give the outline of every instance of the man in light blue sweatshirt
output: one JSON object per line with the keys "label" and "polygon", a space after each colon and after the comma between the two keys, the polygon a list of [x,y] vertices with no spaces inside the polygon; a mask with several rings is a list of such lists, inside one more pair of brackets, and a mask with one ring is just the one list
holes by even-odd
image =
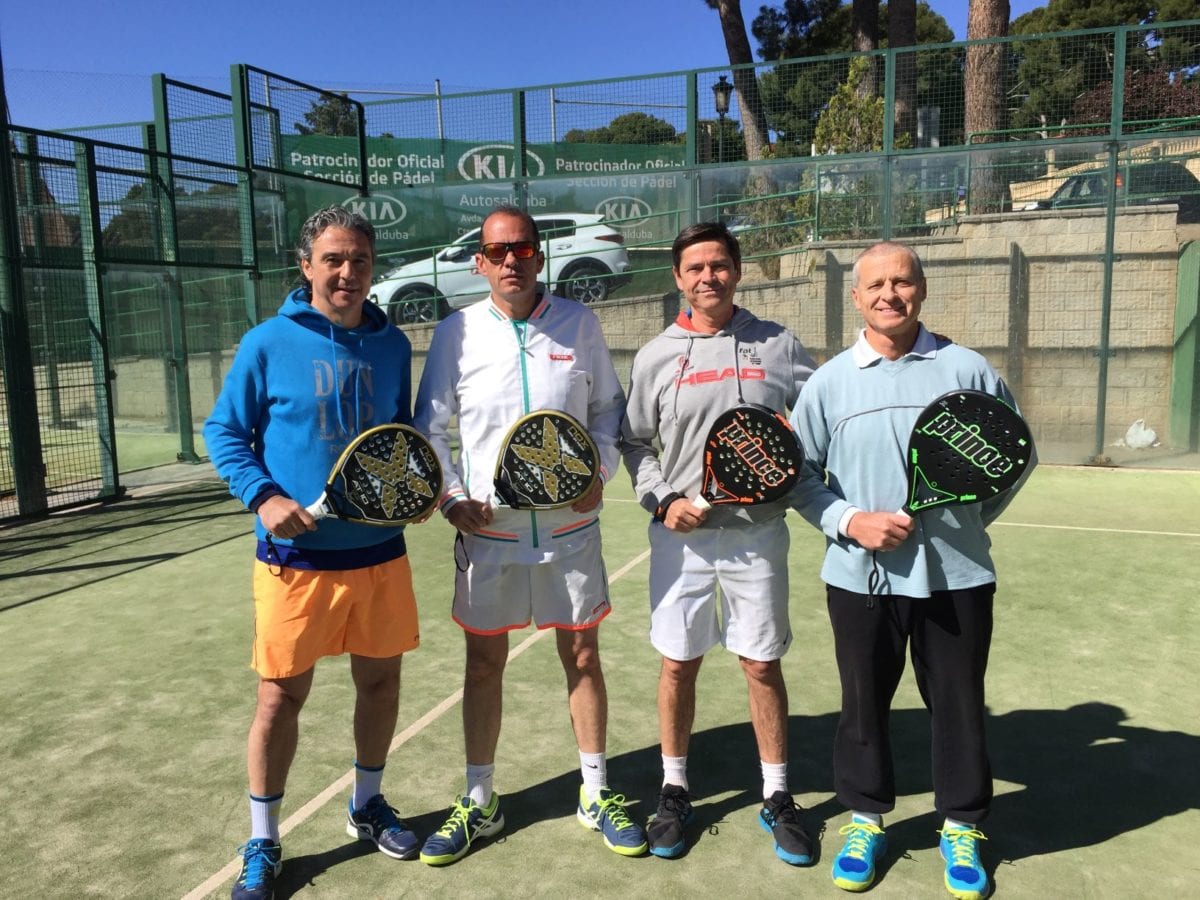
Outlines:
{"label": "man in light blue sweatshirt", "polygon": [[[980,823],[992,800],[992,781],[984,731],[984,682],[991,636],[995,575],[986,528],[1011,500],[1013,490],[979,504],[928,509],[914,518],[899,511],[907,497],[904,452],[916,417],[933,399],[958,388],[980,390],[1016,405],[1003,380],[981,355],[926,330],[919,318],[927,287],[918,255],[906,245],[884,241],[865,250],[854,265],[852,295],[865,324],[855,344],[818,369],[806,386],[791,417],[805,448],[807,475],[793,496],[796,509],[828,538],[822,571],[842,688],[842,708],[833,751],[837,798],[852,811],[851,821],[839,831],[848,838],[833,862],[833,881],[846,891],[865,891],[875,879],[876,863],[887,850],[882,814],[894,808],[896,790],[887,719],[910,641],[917,684],[931,715],[935,806],[945,818],[940,845],[948,891],[962,900],[980,900],[991,888],[979,859]],[[867,587],[874,571],[880,584],[874,592]]]}

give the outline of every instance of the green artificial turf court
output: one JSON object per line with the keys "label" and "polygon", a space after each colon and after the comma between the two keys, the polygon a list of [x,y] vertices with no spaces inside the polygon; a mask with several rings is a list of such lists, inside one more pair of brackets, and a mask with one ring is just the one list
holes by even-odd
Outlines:
{"label": "green artificial turf court", "polygon": [[[0,795],[5,799],[0,824],[0,897],[228,897],[236,848],[248,834],[243,749],[256,684],[249,661],[251,520],[202,465],[193,484],[141,488],[125,501],[0,531]],[[990,738],[997,792],[983,850],[1000,897],[1155,897],[1190,894],[1200,869],[1190,848],[1200,832],[1200,689],[1200,615],[1196,611],[1196,562],[1200,557],[1200,473],[1042,467],[991,531],[999,572],[996,627],[989,673]],[[824,538],[793,516],[791,561],[793,646],[784,663],[790,698],[790,782],[814,829],[823,829],[822,857],[812,869],[792,869],[778,860],[757,821],[760,783],[743,679],[734,657],[714,650],[702,670],[689,772],[699,817],[687,854],[677,861],[620,858],[574,820],[578,775],[562,676],[551,635],[513,634],[496,778],[507,822],[503,835],[444,870],[387,859],[344,835],[352,691],[346,659],[323,660],[301,722],[301,744],[284,799],[285,865],[277,897],[508,897],[845,896],[828,879],[844,816],[832,794],[831,747],[838,706],[837,680],[818,569]],[[397,743],[384,780],[389,799],[421,835],[437,829],[464,780],[458,693],[463,665],[462,636],[450,619],[452,531],[441,519],[407,531],[422,622],[422,647],[405,659]],[[658,658],[647,642],[645,521],[622,474],[610,487],[603,523],[614,611],[600,631],[610,701],[609,778],[638,818],[653,812],[660,777],[655,705]],[[894,704],[893,728],[901,798],[887,820],[890,848],[870,897],[944,897],[930,790],[927,717],[909,677]]]}

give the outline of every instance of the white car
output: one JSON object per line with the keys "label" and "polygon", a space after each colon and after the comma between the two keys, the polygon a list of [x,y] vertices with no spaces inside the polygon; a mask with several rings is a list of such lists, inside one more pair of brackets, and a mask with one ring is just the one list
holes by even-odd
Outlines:
{"label": "white car", "polygon": [[[587,213],[550,213],[533,215],[539,230],[546,262],[540,277],[556,294],[585,303],[604,301],[617,286],[630,281],[630,264],[622,233],[603,223],[602,215]],[[485,277],[476,270],[474,257],[479,248],[480,228],[475,228],[429,258],[401,265],[386,272],[371,289],[370,298],[382,308],[394,324],[437,321],[453,309],[459,309],[487,296],[490,289]]]}

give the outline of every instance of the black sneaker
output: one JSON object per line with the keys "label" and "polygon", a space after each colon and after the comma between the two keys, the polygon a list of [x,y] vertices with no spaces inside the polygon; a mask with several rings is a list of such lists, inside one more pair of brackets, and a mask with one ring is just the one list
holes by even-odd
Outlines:
{"label": "black sneaker", "polygon": [[347,834],[360,840],[373,842],[382,853],[395,859],[406,860],[414,858],[419,853],[420,843],[417,837],[397,815],[396,810],[389,806],[382,794],[376,794],[360,809],[348,811]]}
{"label": "black sneaker", "polygon": [[783,791],[778,791],[765,801],[759,816],[760,823],[764,830],[771,834],[775,841],[775,852],[779,858],[791,865],[810,865],[813,861],[814,843],[804,827],[799,810],[791,795]]}
{"label": "black sneaker", "polygon": [[274,893],[274,883],[282,868],[280,844],[267,839],[254,839],[249,841],[238,850],[242,855],[242,869],[231,891],[232,900],[272,900]]}
{"label": "black sneaker", "polygon": [[685,828],[695,819],[691,803],[692,796],[683,788],[673,784],[666,784],[661,788],[657,814],[648,822],[647,833],[650,853],[661,858],[675,858],[682,854],[685,847]]}

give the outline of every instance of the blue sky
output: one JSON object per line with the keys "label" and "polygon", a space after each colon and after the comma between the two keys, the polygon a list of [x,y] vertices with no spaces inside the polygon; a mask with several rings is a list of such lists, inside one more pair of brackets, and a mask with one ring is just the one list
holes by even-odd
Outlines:
{"label": "blue sky", "polygon": [[[551,0],[454,0],[439,2],[361,0],[339,3],[294,0],[286,4],[180,0],[121,0],[107,5],[90,0],[11,0],[0,7],[0,42],[13,122],[39,128],[147,118],[148,76],[159,71],[182,81],[228,90],[229,64],[246,63],[324,87],[361,89],[376,85],[428,91],[439,78],[443,91],[500,88],[719,66],[727,60],[717,15],[700,0],[612,0],[596,4]],[[945,17],[958,38],[965,38],[967,0],[933,0],[932,6]],[[1011,0],[1013,17],[1044,4],[1035,0]],[[751,18],[762,0],[745,0],[743,10]]]}

